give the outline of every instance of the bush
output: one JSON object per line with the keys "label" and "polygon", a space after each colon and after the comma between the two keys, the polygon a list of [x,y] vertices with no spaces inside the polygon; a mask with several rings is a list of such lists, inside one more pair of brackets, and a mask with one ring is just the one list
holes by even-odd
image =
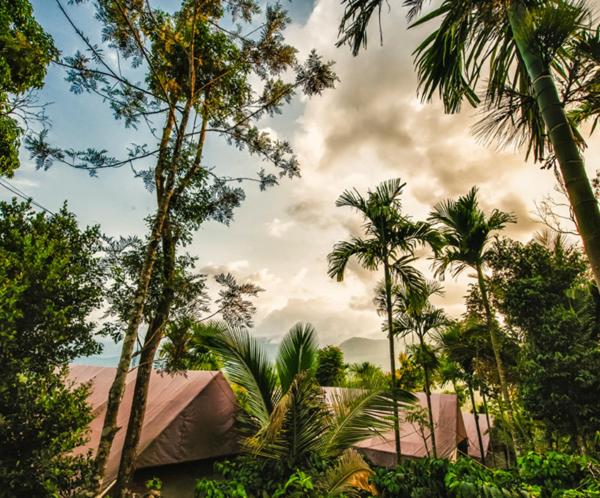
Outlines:
{"label": "bush", "polygon": [[383,497],[414,498],[478,498],[482,497],[505,498],[529,497],[534,498],[600,498],[600,464],[595,460],[580,456],[567,455],[554,452],[549,452],[543,455],[529,453],[519,458],[516,468],[510,470],[488,469],[472,459],[463,458],[453,462],[436,459],[426,459],[409,461],[394,469],[377,469],[372,481]]}
{"label": "bush", "polygon": [[413,498],[445,498],[449,495],[445,491],[444,478],[448,470],[449,461],[441,459],[426,459],[422,460],[410,460],[393,470],[378,468],[371,480],[384,497]]}

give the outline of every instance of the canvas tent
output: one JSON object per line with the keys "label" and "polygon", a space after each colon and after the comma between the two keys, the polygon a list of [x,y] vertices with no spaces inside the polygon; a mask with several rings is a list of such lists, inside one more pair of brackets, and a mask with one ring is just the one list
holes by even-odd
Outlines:
{"label": "canvas tent", "polygon": [[[432,408],[438,457],[451,458],[456,458],[459,447],[463,446],[466,451],[467,433],[456,394],[447,394],[431,393]],[[370,461],[379,466],[394,467],[397,462],[394,431],[392,430],[365,440],[355,445]],[[402,421],[400,425],[401,447],[403,457],[410,458],[419,458],[428,456],[431,452],[431,440],[428,428],[424,428],[425,440],[422,435],[418,424]],[[419,404],[425,411],[427,408],[425,393],[415,393]],[[328,398],[332,396],[336,388],[326,388],[326,394]],[[399,417],[403,419],[402,409]]]}
{"label": "canvas tent", "polygon": [[[238,451],[234,429],[235,409],[235,397],[227,381],[220,372],[198,371],[189,371],[184,374],[168,375],[153,371],[150,379],[147,408],[141,435],[136,463],[137,469],[187,463],[230,455]],[[91,388],[88,400],[92,408],[94,418],[90,425],[90,437],[87,444],[75,450],[78,454],[97,449],[105,413],[108,392],[115,375],[115,369],[95,366],[73,365],[70,369],[69,378],[76,384],[91,382]],[[108,461],[104,483],[107,488],[116,478],[125,435],[121,429],[116,435]],[[135,369],[127,375],[126,387],[117,422],[120,427],[126,426],[131,405],[135,380]]]}

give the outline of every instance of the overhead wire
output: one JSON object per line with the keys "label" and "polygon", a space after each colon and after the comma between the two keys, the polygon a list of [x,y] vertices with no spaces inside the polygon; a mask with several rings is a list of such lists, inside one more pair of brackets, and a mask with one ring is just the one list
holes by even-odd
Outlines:
{"label": "overhead wire", "polygon": [[29,202],[33,205],[46,212],[52,215],[56,214],[55,213],[38,202],[31,196],[27,194],[21,190],[17,187],[8,183],[6,179],[2,178],[0,181],[0,186],[4,188],[12,193],[17,196]]}

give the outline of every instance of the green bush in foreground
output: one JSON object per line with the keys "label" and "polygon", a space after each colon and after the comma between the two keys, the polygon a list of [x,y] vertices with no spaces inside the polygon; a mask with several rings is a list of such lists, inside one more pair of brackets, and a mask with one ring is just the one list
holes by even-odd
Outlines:
{"label": "green bush in foreground", "polygon": [[529,453],[518,459],[516,468],[508,470],[490,469],[482,466],[474,460],[464,458],[454,462],[437,459],[427,459],[410,461],[394,469],[377,469],[372,481],[382,497],[407,498],[479,498],[483,497],[504,498],[514,497],[543,498],[589,498],[600,497],[600,463],[590,458],[550,452],[543,455]]}

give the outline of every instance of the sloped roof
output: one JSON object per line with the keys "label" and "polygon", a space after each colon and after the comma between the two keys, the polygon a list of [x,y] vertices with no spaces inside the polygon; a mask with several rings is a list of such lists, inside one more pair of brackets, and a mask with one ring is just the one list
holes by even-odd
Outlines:
{"label": "sloped roof", "polygon": [[[481,452],[480,452],[474,415],[469,412],[463,412],[463,418],[469,442],[468,455],[477,459],[481,459]],[[490,439],[489,428],[485,414],[478,413],[478,419],[482,438],[482,442],[484,449],[484,456],[488,454],[490,450]],[[491,418],[490,421],[493,425],[493,421]]]}
{"label": "sloped roof", "polygon": [[[452,457],[458,445],[467,438],[467,434],[456,394],[448,394],[432,393],[431,397],[437,452],[438,457]],[[354,446],[362,452],[374,463],[381,466],[392,467],[396,465],[395,441],[394,431],[392,430],[362,441]],[[402,405],[399,405],[401,421],[400,425],[401,447],[402,455],[409,458],[418,458],[428,456],[428,452],[431,453],[431,439],[428,427],[424,428],[426,443],[422,436],[418,425],[403,420]],[[427,406],[425,393],[415,393],[418,404],[426,410]],[[330,397],[336,388],[325,388],[327,396]]]}
{"label": "sloped roof", "polygon": [[[227,381],[220,372],[204,371],[189,371],[182,374],[170,375],[153,371],[150,380],[147,407],[135,467],[140,468],[179,463],[230,455],[238,451],[234,429],[235,412],[236,408],[235,397]],[[97,450],[105,414],[108,392],[115,375],[116,368],[79,365],[72,365],[68,377],[76,384],[91,382],[91,390],[88,399],[93,411],[94,418],[90,425],[90,436],[87,444],[74,450],[80,454]],[[107,465],[104,482],[107,486],[116,478],[126,430],[119,430],[115,437]],[[120,408],[117,421],[118,427],[126,427],[132,402],[136,371],[132,370],[127,375],[125,392]]]}

